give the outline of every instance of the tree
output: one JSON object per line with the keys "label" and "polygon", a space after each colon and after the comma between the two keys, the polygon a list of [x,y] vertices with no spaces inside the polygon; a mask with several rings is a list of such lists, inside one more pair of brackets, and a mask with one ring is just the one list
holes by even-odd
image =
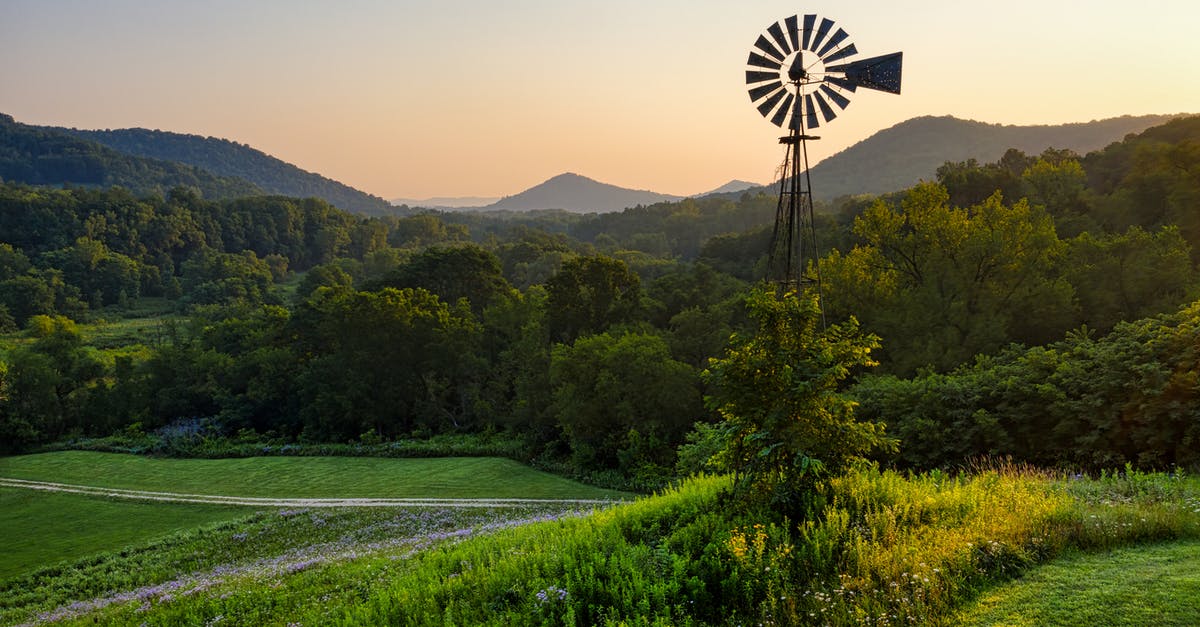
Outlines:
{"label": "tree", "polygon": [[89,391],[104,373],[104,367],[91,349],[85,348],[74,322],[64,317],[39,315],[29,319],[29,332],[35,339],[32,344],[12,351],[8,365],[6,414],[9,429],[14,429],[30,440],[31,436],[43,441],[61,437],[71,430],[81,430],[85,427],[78,418],[87,403]]}
{"label": "tree", "polygon": [[898,209],[879,201],[854,221],[854,233],[864,241],[844,256],[836,251],[820,262],[828,311],[835,320],[857,314],[865,328],[880,335],[888,347],[885,361],[891,370],[908,374],[925,365],[946,370],[982,352],[993,351],[1013,341],[1035,344],[1050,341],[1078,323],[1070,285],[1059,275],[1056,265],[1064,249],[1049,214],[1023,200],[1009,205],[996,193],[980,204],[966,208],[951,207],[946,190],[938,184],[922,183],[907,191]]}
{"label": "tree", "polygon": [[665,341],[655,335],[634,333],[614,337],[606,333],[578,338],[572,345],[561,344],[554,347],[550,365],[550,377],[554,392],[552,409],[568,441],[576,467],[590,470],[617,468],[629,474],[642,474],[644,479],[653,481],[653,475],[663,475],[673,463],[673,452],[692,423],[701,415],[701,401],[696,370],[671,358]]}
{"label": "tree", "polygon": [[1066,236],[1073,236],[1082,232],[1098,230],[1094,219],[1088,214],[1089,208],[1085,198],[1086,174],[1077,160],[1070,158],[1063,158],[1057,161],[1047,159],[1045,154],[1022,173],[1021,178],[1024,192],[1031,203],[1042,207],[1054,217],[1058,230]]}
{"label": "tree", "polygon": [[422,288],[437,295],[443,302],[454,303],[463,298],[467,299],[476,315],[480,315],[484,308],[499,298],[509,295],[512,290],[503,276],[499,260],[496,255],[476,245],[464,245],[452,247],[433,247],[415,255],[381,282],[382,286],[400,288]]}
{"label": "tree", "polygon": [[1068,251],[1065,264],[1065,275],[1074,287],[1082,314],[1081,322],[1105,334],[1121,321],[1138,319],[1174,309],[1197,296],[1198,278],[1190,258],[1191,248],[1184,240],[1177,227],[1171,226],[1149,233],[1136,226],[1123,233],[1110,235],[1085,233],[1068,241]]}
{"label": "tree", "polygon": [[546,283],[548,297],[547,308],[551,339],[568,343],[583,335],[598,333],[615,324],[633,321],[637,315],[640,302],[640,280],[637,274],[630,271],[624,262],[604,256],[576,257],[564,263],[560,271]]}
{"label": "tree", "polygon": [[357,292],[345,289],[319,288],[294,314],[288,331],[294,334],[298,353],[306,358],[298,382],[300,412],[310,436],[343,442],[369,430],[388,437],[411,434],[414,430],[439,431],[465,427],[473,417],[474,389],[485,368],[478,356],[479,325],[467,308],[451,307],[426,290],[386,288],[377,292]]}
{"label": "tree", "polygon": [[705,402],[723,418],[728,441],[723,457],[724,465],[734,473],[736,493],[749,502],[781,507],[788,514],[803,516],[810,499],[822,476],[841,472],[854,460],[879,450],[894,448],[895,443],[884,436],[883,424],[856,421],[855,404],[840,392],[840,387],[856,369],[874,365],[869,353],[879,346],[877,337],[861,334],[855,319],[821,330],[821,315],[816,296],[810,293],[777,295],[773,287],[759,287],[747,299],[748,310],[759,327],[752,336],[735,336],[724,357],[712,360],[702,376],[711,391]]}

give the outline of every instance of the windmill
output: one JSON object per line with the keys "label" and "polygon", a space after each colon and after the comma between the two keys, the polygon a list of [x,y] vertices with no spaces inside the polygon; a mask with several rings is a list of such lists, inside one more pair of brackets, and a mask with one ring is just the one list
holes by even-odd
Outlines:
{"label": "windmill", "polygon": [[[789,290],[814,284],[820,296],[820,283],[811,184],[806,143],[821,138],[808,134],[823,123],[829,123],[850,104],[849,96],[860,87],[896,94],[900,93],[902,52],[853,60],[858,51],[846,32],[831,20],[809,14],[792,16],[771,25],[757,39],[747,61],[746,79],[751,100],[763,116],[789,133],[778,140],[788,148],[781,168],[779,202],[769,250],[767,279]],[[808,275],[807,259],[812,259],[813,272]]]}

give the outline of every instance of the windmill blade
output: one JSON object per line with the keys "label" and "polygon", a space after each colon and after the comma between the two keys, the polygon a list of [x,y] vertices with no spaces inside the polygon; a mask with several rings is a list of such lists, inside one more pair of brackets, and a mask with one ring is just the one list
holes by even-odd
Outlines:
{"label": "windmill blade", "polygon": [[[832,76],[826,76],[824,80],[850,92],[855,92],[857,88],[857,84],[844,78]],[[829,71],[828,66],[826,71]]]}
{"label": "windmill blade", "polygon": [[802,49],[810,50],[810,42],[814,27],[815,21],[817,16],[814,14],[809,14],[804,16],[804,20],[802,44]]}
{"label": "windmill blade", "polygon": [[750,89],[749,92],[752,101],[757,101],[778,89],[782,88],[783,84],[777,78],[774,82],[770,83]]}
{"label": "windmill blade", "polygon": [[747,62],[748,65],[769,69],[778,70],[782,67],[782,63],[768,58],[755,52],[750,52]]}
{"label": "windmill blade", "polygon": [[798,20],[798,16],[794,15],[785,19],[786,29],[793,50],[797,50],[800,49],[799,33]]}
{"label": "windmill blade", "polygon": [[851,43],[846,47],[840,49],[822,58],[822,62],[828,65],[833,62],[857,54],[857,50],[855,44]]}
{"label": "windmill blade", "polygon": [[819,92],[814,94],[814,98],[821,112],[825,122],[829,122],[836,118],[836,114]]}
{"label": "windmill blade", "polygon": [[822,41],[834,24],[832,20],[825,18],[823,18],[812,42],[810,50],[815,50],[820,46]]}
{"label": "windmill blade", "polygon": [[765,36],[761,35],[755,43],[755,47],[765,53],[770,57],[777,61],[782,62],[787,54],[780,52]]}
{"label": "windmill blade", "polygon": [[746,84],[752,84],[770,80],[779,80],[780,76],[778,72],[750,71],[746,71]]}
{"label": "windmill blade", "polygon": [[819,121],[813,103],[812,94],[805,94],[805,103],[806,123],[808,128],[814,129],[819,127]]}
{"label": "windmill blade", "polygon": [[822,93],[836,104],[837,104],[840,109],[845,109],[850,103],[849,99],[828,86],[823,84],[820,88],[821,93]]}
{"label": "windmill blade", "polygon": [[828,52],[832,50],[848,38],[848,34],[841,28],[840,27],[830,39],[816,54],[820,57],[824,57]]}
{"label": "windmill blade", "polygon": [[783,54],[780,56],[780,60],[793,51],[787,40],[780,24],[777,22],[768,28],[768,32],[782,50]]}
{"label": "windmill blade", "polygon": [[900,95],[901,85],[902,51],[891,54],[854,61],[843,65],[826,67],[827,72],[843,72],[848,82],[867,88]]}
{"label": "windmill blade", "polygon": [[765,117],[768,116],[775,106],[786,94],[790,97],[790,94],[784,89],[780,88],[777,92],[774,93],[764,101],[757,108],[761,115]]}
{"label": "windmill blade", "polygon": [[788,92],[783,104],[771,119],[771,122],[777,126],[782,127],[786,118],[791,111],[792,105],[794,101],[794,96]]}

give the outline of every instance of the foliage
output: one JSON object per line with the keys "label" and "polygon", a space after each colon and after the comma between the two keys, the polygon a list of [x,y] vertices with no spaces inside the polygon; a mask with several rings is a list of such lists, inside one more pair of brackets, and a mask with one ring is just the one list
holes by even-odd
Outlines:
{"label": "foliage", "polygon": [[300,416],[310,437],[328,441],[346,441],[370,429],[388,437],[408,434],[422,427],[430,432],[464,424],[474,416],[467,392],[481,375],[482,365],[473,359],[481,330],[472,313],[461,306],[452,308],[424,289],[385,289],[378,292],[335,291],[324,287],[302,305],[290,325],[304,359],[296,390],[300,397]]}
{"label": "foliage", "polygon": [[1015,346],[946,374],[925,373],[907,381],[890,376],[865,379],[852,389],[865,418],[885,421],[903,443],[896,462],[923,467],[955,465],[979,455],[1006,455],[1040,464],[1106,467],[1130,462],[1146,467],[1193,466],[1199,462],[1200,421],[1197,379],[1200,375],[1200,302],[1172,314],[1118,324],[1110,334],[1096,339],[1085,327],[1048,346],[1028,348]]}
{"label": "foliage", "polygon": [[59,438],[84,427],[88,400],[103,373],[103,366],[92,351],[82,345],[82,340],[74,323],[67,318],[38,315],[30,319],[30,333],[35,339],[31,344],[11,351],[7,365],[0,369],[0,430],[7,437],[0,441],[0,448],[11,451],[40,440]]}
{"label": "foliage", "polygon": [[804,516],[822,473],[839,474],[853,461],[878,449],[887,449],[895,444],[883,436],[883,425],[855,420],[855,403],[841,395],[839,387],[855,369],[873,365],[869,352],[879,345],[874,337],[861,335],[854,320],[824,330],[817,298],[812,292],[776,294],[772,287],[759,287],[747,299],[748,310],[759,326],[753,337],[735,337],[725,355],[712,361],[703,376],[711,391],[705,402],[728,423],[728,449],[724,456],[725,467],[733,472],[740,495],[749,501],[770,504],[795,517]]}
{"label": "foliage", "polygon": [[374,283],[370,287],[421,288],[435,294],[446,303],[456,303],[460,299],[466,299],[477,315],[498,299],[510,295],[511,288],[502,274],[500,260],[496,255],[474,244],[454,247],[431,247],[413,256],[381,280]]}
{"label": "foliage", "polygon": [[640,305],[641,282],[638,276],[630,271],[624,262],[604,256],[574,258],[565,262],[560,270],[546,282],[548,324],[552,340],[563,342],[570,342],[583,335],[599,333],[616,324],[634,321]]}
{"label": "foliage", "polygon": [[630,333],[616,336],[605,334],[578,338],[573,344],[554,346],[550,364],[550,381],[555,391],[551,408],[571,448],[574,465],[583,470],[615,468],[632,475],[649,473],[652,480],[669,475],[675,448],[692,422],[700,416],[701,404],[697,373],[690,366],[671,359],[665,341],[654,335]]}
{"label": "foliage", "polygon": [[1011,341],[1042,343],[1066,331],[1074,318],[1071,286],[1051,272],[1063,248],[1050,216],[1022,201],[1006,206],[998,194],[966,210],[950,206],[946,190],[937,184],[921,184],[908,191],[899,210],[879,201],[855,220],[854,231],[865,242],[844,255],[833,253],[821,263],[829,312],[836,320],[858,311],[866,328],[882,336],[891,370],[908,374],[920,367],[950,368],[979,353],[994,351]]}

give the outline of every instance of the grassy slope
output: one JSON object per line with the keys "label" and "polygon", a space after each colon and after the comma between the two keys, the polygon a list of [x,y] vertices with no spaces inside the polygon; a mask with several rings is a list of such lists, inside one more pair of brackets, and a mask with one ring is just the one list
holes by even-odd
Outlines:
{"label": "grassy slope", "polygon": [[[342,508],[331,510],[284,510],[255,512],[232,520],[200,526],[113,551],[97,554],[62,565],[35,570],[0,582],[0,625],[24,623],[50,611],[69,616],[82,608],[98,609],[120,594],[124,600],[162,599],[164,595],[184,595],[198,587],[222,585],[237,590],[243,581],[255,582],[307,570],[327,561],[345,560],[348,552],[367,551],[384,559],[384,569],[402,567],[406,555],[442,541],[453,541],[478,530],[505,526],[515,520],[548,520],[572,512],[571,506],[545,504],[533,506],[457,509],[419,508]],[[247,607],[240,613],[245,620],[224,623],[258,625],[265,608]],[[344,594],[368,584],[352,577],[331,582]],[[317,596],[297,599],[296,603],[320,606],[325,600]],[[84,616],[84,624],[108,623]]]}
{"label": "grassy slope", "polygon": [[128,501],[118,501],[6,488],[0,488],[0,544],[4,547],[0,554],[0,580],[34,568],[146,541],[179,530],[249,514],[244,508],[190,504],[156,504]]}
{"label": "grassy slope", "polygon": [[338,457],[266,457],[235,459],[166,459],[81,451],[60,452],[0,458],[0,477],[127,489],[235,496],[295,498],[360,498],[379,497],[404,498],[621,498],[628,494],[596,488],[536,470],[504,458],[476,458],[389,459]]}
{"label": "grassy slope", "polygon": [[1200,541],[1192,541],[1139,547],[1073,557],[1032,570],[1023,577],[988,591],[971,607],[958,616],[953,623],[963,625],[1006,625],[1017,626],[1052,625],[1075,626],[1108,625],[1113,627],[1151,625],[1160,627],[1200,625]]}
{"label": "grassy slope", "polygon": [[81,618],[80,623],[193,625],[220,619],[234,624],[579,624],[778,624],[891,625],[942,624],[960,603],[992,584],[1018,575],[1033,565],[1079,549],[1097,550],[1176,538],[1200,539],[1199,484],[1163,475],[1146,475],[1071,482],[1008,470],[953,478],[940,473],[912,476],[865,471],[834,480],[824,520],[792,529],[734,514],[718,493],[723,480],[692,481],[675,490],[587,517],[511,529],[419,553],[401,561],[374,554],[320,564],[296,573],[230,579],[196,594],[167,594],[114,605]]}

